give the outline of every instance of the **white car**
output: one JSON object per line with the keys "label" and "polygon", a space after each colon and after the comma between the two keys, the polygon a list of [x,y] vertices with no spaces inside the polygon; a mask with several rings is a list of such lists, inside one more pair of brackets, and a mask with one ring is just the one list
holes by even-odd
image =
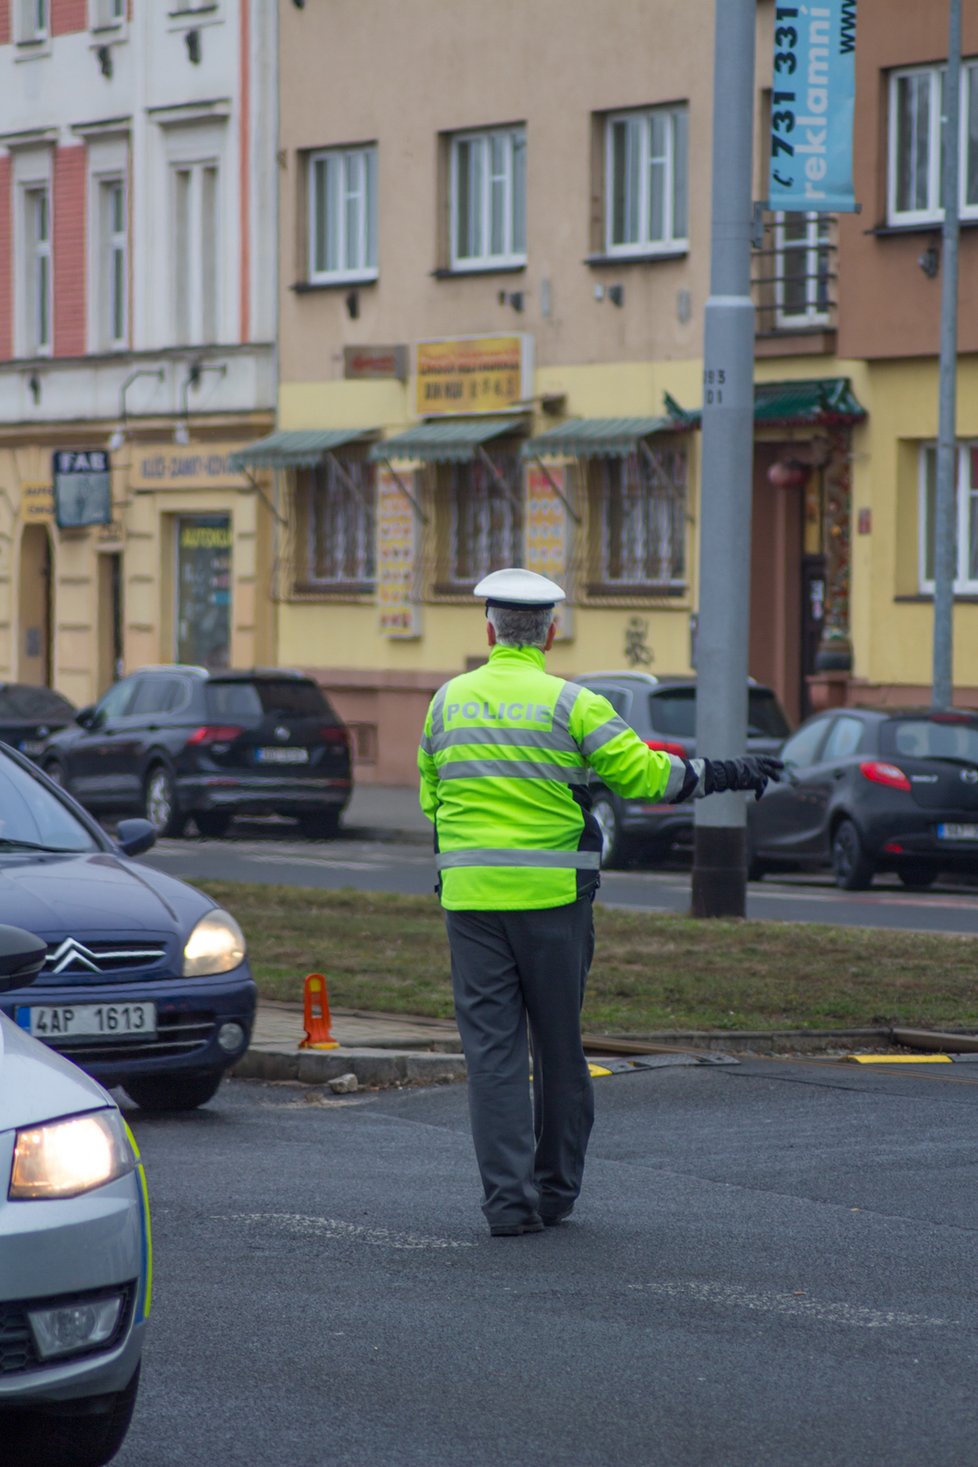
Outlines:
{"label": "white car", "polygon": [[[151,1289],[151,1249],[145,1177],[133,1137],[112,1098],[98,1083],[0,1014],[0,1461],[7,1467],[103,1467],[119,1450],[133,1413]],[[44,962],[47,945],[31,933],[0,925],[0,993],[31,982]]]}

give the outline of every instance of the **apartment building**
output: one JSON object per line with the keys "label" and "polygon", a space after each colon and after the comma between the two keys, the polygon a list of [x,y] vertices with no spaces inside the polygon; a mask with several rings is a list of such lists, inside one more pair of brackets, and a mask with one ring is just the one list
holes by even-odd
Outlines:
{"label": "apartment building", "polygon": [[269,660],[273,652],[270,509],[252,479],[230,467],[231,454],[269,431],[275,420],[275,6],[250,0],[0,0],[0,678],[52,684],[78,703],[89,703],[125,668],[176,659],[216,666]]}
{"label": "apartment building", "polygon": [[[703,314],[709,288],[713,6],[705,0],[637,7],[629,0],[498,0],[495,5],[404,0],[393,10],[338,0],[328,6],[280,4],[280,370],[278,431],[238,460],[276,485],[279,658],[315,672],[357,730],[360,777],[391,781],[413,778],[414,739],[433,688],[481,654],[483,631],[469,589],[490,568],[518,561],[561,580],[569,592],[550,665],[562,675],[619,666],[679,674],[695,665]],[[838,692],[859,659],[850,634],[849,529],[853,474],[869,424],[852,365],[837,356],[836,221],[770,217],[757,269],[758,331],[752,674],[773,682],[795,716]],[[773,4],[759,5],[758,138],[770,89]],[[763,198],[763,147],[758,143],[758,198]]]}

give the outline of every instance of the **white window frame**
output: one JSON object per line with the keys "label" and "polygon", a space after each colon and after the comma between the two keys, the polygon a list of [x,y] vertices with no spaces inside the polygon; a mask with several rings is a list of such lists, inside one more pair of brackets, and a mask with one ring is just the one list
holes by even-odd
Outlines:
{"label": "white window frame", "polygon": [[[92,279],[93,290],[92,345],[96,351],[117,351],[127,348],[129,332],[129,270],[130,266],[128,196],[126,178],[123,172],[93,175],[92,243],[93,264]],[[120,336],[115,333],[114,291],[115,287],[115,261],[118,253],[122,259],[122,330]],[[108,192],[120,188],[122,196],[122,228],[117,230],[111,220]]]}
{"label": "white window frame", "polygon": [[[220,343],[223,339],[224,315],[222,308],[223,263],[222,196],[224,170],[220,156],[211,155],[190,159],[170,159],[168,169],[172,248],[170,279],[173,327],[176,345],[207,345]],[[212,254],[213,280],[207,280],[207,262],[204,256],[204,215],[206,176],[211,170],[216,176],[214,185]],[[187,281],[181,280],[183,246],[178,236],[180,219],[177,198],[180,174],[189,174],[186,255],[191,264]],[[189,301],[181,300],[181,289],[189,287]]]}
{"label": "white window frame", "polygon": [[[54,334],[53,225],[52,200],[53,190],[50,182],[38,181],[25,184],[21,192],[21,220],[22,270],[20,274],[20,285],[23,290],[23,307],[22,318],[24,355],[30,357],[52,356]],[[46,262],[46,282],[43,301],[47,327],[47,339],[42,342],[40,327],[41,295],[38,286],[38,277],[42,267],[42,262]],[[46,238],[42,241],[36,236],[36,210],[42,196],[45,200],[47,220]]]}
{"label": "white window frame", "polygon": [[50,40],[50,8],[51,0],[14,0],[15,34],[15,44],[23,46],[37,45]]}
{"label": "white window frame", "polygon": [[[479,271],[501,267],[522,267],[527,261],[526,228],[527,224],[526,161],[527,135],[525,124],[463,132],[451,136],[449,164],[450,228],[450,259],[452,272]],[[462,146],[477,147],[482,155],[480,195],[480,247],[478,253],[463,256],[459,252],[460,199],[459,194],[459,156]],[[493,222],[492,190],[494,181],[502,183],[503,201],[502,232],[503,248],[497,252],[492,249]],[[523,244],[516,239],[518,173],[515,165],[516,153],[520,147],[523,151],[522,183],[523,187]],[[493,142],[502,139],[505,144],[504,169],[503,174],[493,174],[491,166]]]}
{"label": "white window frame", "polygon": [[89,0],[89,29],[94,32],[117,31],[124,27],[127,17],[127,0]]}
{"label": "white window frame", "polygon": [[[350,147],[323,149],[309,155],[307,166],[307,278],[310,283],[367,283],[378,279],[378,150],[375,143]],[[317,243],[320,196],[317,179],[320,175],[319,165],[327,176],[331,168],[339,169],[341,212],[337,233],[339,261],[333,268],[317,268]],[[346,210],[355,200],[357,246],[353,262],[347,258]],[[327,181],[327,203],[330,188]]]}
{"label": "white window frame", "polygon": [[[689,209],[690,205],[688,139],[689,108],[686,102],[638,110],[634,109],[607,114],[605,118],[605,172],[604,249],[607,256],[639,258],[686,253],[689,248]],[[638,174],[639,178],[639,237],[636,241],[615,242],[613,237],[615,184],[613,139],[615,125],[637,122],[640,126]],[[650,183],[652,123],[655,118],[666,118],[668,122],[663,184],[663,230],[661,236],[651,237],[651,187]],[[677,122],[681,117],[686,131],[685,162],[686,219],[684,232],[678,234],[676,226],[677,168],[676,150]]]}
{"label": "white window frame", "polygon": [[[942,159],[940,145],[941,88],[940,79],[947,69],[946,64],[903,68],[890,72],[888,92],[888,130],[887,219],[892,226],[940,223],[945,213],[940,203]],[[898,120],[898,90],[900,83],[914,76],[928,76],[929,112],[929,128],[927,144],[927,202],[923,208],[897,209],[899,162],[897,154]],[[970,59],[962,63],[960,84],[959,169],[959,210],[962,219],[978,218],[978,198],[969,204],[966,200],[967,162],[969,131],[970,73],[978,69],[978,60]]]}
{"label": "white window frame", "polygon": [[[959,440],[956,446],[955,501],[957,553],[953,591],[955,595],[978,595],[978,464],[973,483],[971,473],[971,458],[973,450],[978,455],[978,440]],[[936,581],[928,573],[931,527],[929,522],[927,498],[927,461],[929,453],[934,455],[935,493],[935,510],[936,501],[937,445],[932,442],[921,445],[919,459],[919,583],[921,592],[934,594]],[[974,545],[971,544],[971,501],[974,501]],[[968,576],[969,559],[975,559],[976,575]]]}
{"label": "white window frame", "polygon": [[[829,293],[829,272],[819,272],[819,254],[825,252],[828,257],[831,244],[832,215],[814,212],[788,216],[781,212],[775,214],[774,231],[775,319],[778,329],[813,327],[828,325],[830,321],[830,303],[824,308],[819,305],[820,282],[825,279],[825,291]],[[785,308],[785,255],[805,254],[805,310],[797,311]],[[802,240],[785,240],[786,224],[790,217],[791,222],[804,221],[806,237]]]}

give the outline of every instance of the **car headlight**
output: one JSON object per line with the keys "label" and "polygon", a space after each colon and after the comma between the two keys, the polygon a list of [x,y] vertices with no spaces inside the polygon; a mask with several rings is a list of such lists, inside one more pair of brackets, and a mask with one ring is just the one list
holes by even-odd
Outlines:
{"label": "car headlight", "polygon": [[8,1196],[10,1200],[62,1199],[81,1195],[135,1170],[136,1160],[118,1112],[105,1110],[16,1131],[14,1154]]}
{"label": "car headlight", "polygon": [[234,969],[244,961],[246,954],[246,943],[243,933],[234,918],[224,910],[215,908],[199,921],[188,938],[183,954],[183,977],[193,977],[223,973]]}

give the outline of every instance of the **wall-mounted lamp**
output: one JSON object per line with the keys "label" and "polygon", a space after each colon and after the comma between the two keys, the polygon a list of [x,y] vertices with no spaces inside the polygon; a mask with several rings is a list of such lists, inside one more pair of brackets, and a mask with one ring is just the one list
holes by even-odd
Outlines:
{"label": "wall-mounted lamp", "polygon": [[359,318],[359,298],[357,290],[350,290],[345,297],[345,304],[348,315],[350,319],[355,320]]}
{"label": "wall-mounted lamp", "polygon": [[124,380],[120,388],[118,417],[120,421],[118,426],[111,434],[108,445],[109,451],[117,451],[125,440],[127,431],[127,396],[130,386],[138,379],[144,377],[152,377],[162,382],[165,376],[164,369],[143,368],[134,370]]}
{"label": "wall-mounted lamp", "polygon": [[99,45],[96,50],[96,56],[101,74],[107,79],[111,79],[113,72],[113,66],[111,48],[107,45]]}
{"label": "wall-mounted lamp", "polygon": [[524,293],[520,291],[508,293],[501,290],[498,294],[498,303],[502,306],[509,305],[516,313],[522,313],[524,308]]}
{"label": "wall-mounted lamp", "polygon": [[624,301],[624,286],[620,284],[613,284],[607,288],[607,295],[609,300],[617,307],[622,308]]}
{"label": "wall-mounted lamp", "polygon": [[928,279],[934,279],[938,273],[940,262],[939,250],[936,245],[932,244],[918,257],[918,265]]}
{"label": "wall-mounted lamp", "polygon": [[41,396],[41,381],[36,372],[31,374],[28,380],[28,388],[31,394],[32,400],[35,406],[39,404]]}
{"label": "wall-mounted lamp", "polygon": [[209,372],[223,377],[227,375],[227,363],[210,363],[195,361],[190,366],[181,384],[180,401],[180,415],[174,431],[175,442],[183,446],[189,443],[190,438],[187,420],[189,413],[189,392],[191,388],[198,389],[202,375]]}
{"label": "wall-mounted lamp", "polygon": [[191,29],[186,32],[185,37],[185,42],[189,59],[194,64],[199,64],[201,57],[201,43],[200,32],[196,29]]}

